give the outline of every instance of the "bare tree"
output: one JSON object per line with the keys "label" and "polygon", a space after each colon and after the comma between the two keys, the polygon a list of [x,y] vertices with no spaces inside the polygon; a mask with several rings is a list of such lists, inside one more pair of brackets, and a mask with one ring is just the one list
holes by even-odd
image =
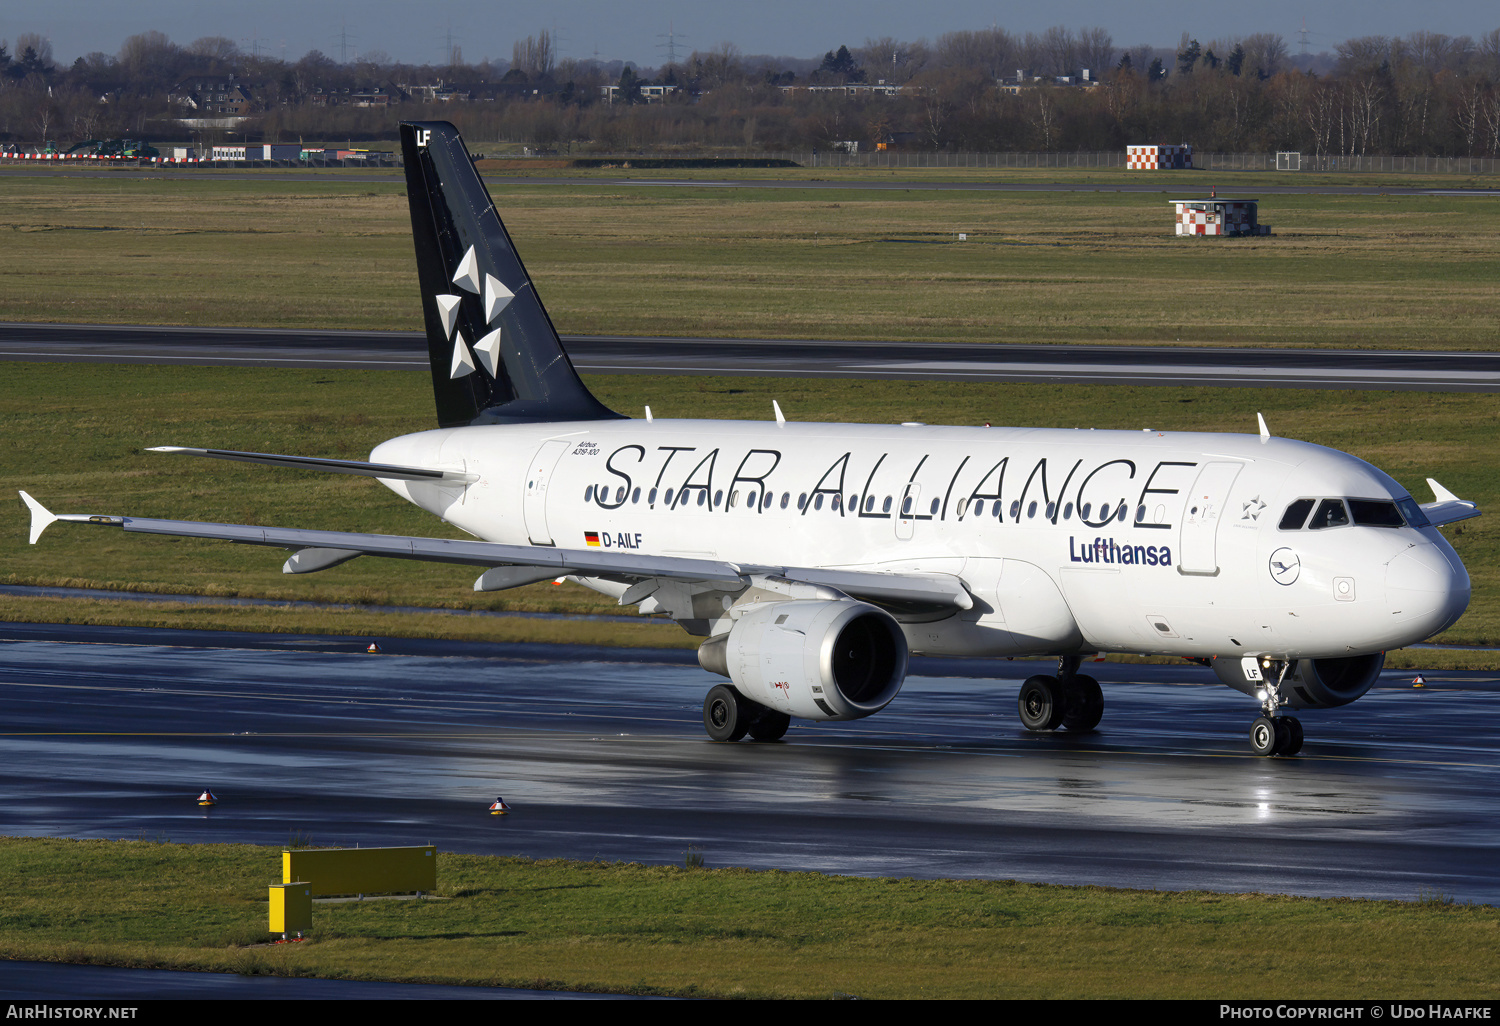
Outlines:
{"label": "bare tree", "polygon": [[1031,109],[1028,115],[1028,119],[1041,135],[1043,152],[1052,150],[1054,137],[1057,129],[1058,113],[1052,87],[1044,86],[1033,91]]}
{"label": "bare tree", "polygon": [[1455,124],[1465,145],[1467,155],[1473,156],[1476,144],[1484,127],[1484,114],[1487,98],[1487,91],[1482,80],[1470,78],[1461,85],[1455,98],[1453,116]]}
{"label": "bare tree", "polygon": [[1105,72],[1114,66],[1116,52],[1111,34],[1103,28],[1080,28],[1077,39],[1077,48],[1079,67],[1089,69],[1093,79],[1102,79]]}
{"label": "bare tree", "polygon": [[867,39],[864,45],[856,53],[869,78],[896,83],[908,82],[929,60],[928,49],[924,41],[912,42],[902,41],[888,36],[877,39]]}
{"label": "bare tree", "polygon": [[1041,37],[1043,53],[1045,57],[1046,74],[1056,76],[1073,74],[1078,69],[1078,43],[1071,30],[1061,26],[1055,26],[1046,30]]}
{"label": "bare tree", "polygon": [[1269,33],[1258,33],[1246,37],[1241,44],[1244,48],[1245,56],[1241,73],[1253,75],[1263,80],[1273,77],[1280,69],[1286,58],[1288,46],[1281,35]]}
{"label": "bare tree", "polygon": [[743,80],[744,76],[741,53],[734,44],[726,41],[707,53],[695,51],[689,58],[688,65],[701,88],[709,90],[722,88],[729,83]]}
{"label": "bare tree", "polygon": [[240,55],[239,47],[233,40],[222,36],[206,36],[196,40],[188,46],[186,52],[193,56],[211,61],[226,62],[232,60]]}
{"label": "bare tree", "polygon": [[537,36],[531,36],[516,42],[513,47],[512,68],[518,68],[523,71],[532,79],[542,78],[551,75],[555,62],[555,54],[553,41],[549,31],[544,30]]}
{"label": "bare tree", "polygon": [[1003,29],[992,28],[983,30],[951,32],[940,37],[936,46],[935,61],[940,67],[947,69],[975,69],[993,79],[1010,78],[1017,69],[1015,65],[1017,46],[1015,39]]}

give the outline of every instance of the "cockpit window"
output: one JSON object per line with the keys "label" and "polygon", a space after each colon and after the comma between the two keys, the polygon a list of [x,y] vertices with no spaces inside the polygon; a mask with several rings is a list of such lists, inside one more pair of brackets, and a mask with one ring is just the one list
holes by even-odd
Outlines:
{"label": "cockpit window", "polygon": [[1430,522],[1421,508],[1410,496],[1405,496],[1395,500],[1396,504],[1410,526],[1414,528],[1421,528],[1431,526]]}
{"label": "cockpit window", "polygon": [[1279,525],[1279,529],[1285,531],[1292,531],[1301,529],[1316,500],[1304,498],[1293,501],[1287,508]]}
{"label": "cockpit window", "polygon": [[1399,528],[1405,525],[1394,501],[1361,499],[1349,498],[1348,505],[1355,525]]}
{"label": "cockpit window", "polygon": [[1307,526],[1310,530],[1344,526],[1350,522],[1342,499],[1323,499],[1314,514],[1312,520]]}

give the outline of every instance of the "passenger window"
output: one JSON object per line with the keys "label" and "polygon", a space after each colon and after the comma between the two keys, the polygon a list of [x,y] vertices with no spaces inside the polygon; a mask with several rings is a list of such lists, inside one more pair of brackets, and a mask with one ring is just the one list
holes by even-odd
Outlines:
{"label": "passenger window", "polygon": [[1355,525],[1398,528],[1404,526],[1401,516],[1394,502],[1390,501],[1359,499],[1349,498],[1347,502]]}
{"label": "passenger window", "polygon": [[1324,499],[1319,504],[1307,529],[1312,530],[1349,525],[1349,520],[1343,501],[1339,499]]}
{"label": "passenger window", "polygon": [[1292,502],[1287,508],[1280,522],[1278,529],[1284,531],[1293,531],[1301,529],[1314,505],[1315,499],[1299,499]]}
{"label": "passenger window", "polygon": [[883,501],[882,506],[882,513],[890,513],[893,502],[893,496],[886,496]]}

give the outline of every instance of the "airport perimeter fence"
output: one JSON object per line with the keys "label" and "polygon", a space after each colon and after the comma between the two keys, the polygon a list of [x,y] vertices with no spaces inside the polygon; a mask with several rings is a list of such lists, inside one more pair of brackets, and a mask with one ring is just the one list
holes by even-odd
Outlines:
{"label": "airport perimeter fence", "polygon": [[[753,154],[703,156],[740,160],[790,161],[804,168],[938,169],[1125,169],[1127,156],[1123,151],[1081,152],[967,152],[883,151],[851,154],[839,151],[791,151]],[[1282,169],[1321,172],[1494,175],[1500,172],[1500,158],[1338,154],[1218,153],[1194,152],[1192,169],[1214,171],[1277,171],[1280,157]],[[77,155],[0,152],[0,162],[98,163],[129,166],[174,165],[180,167],[221,168],[275,167],[294,168],[391,168],[401,166],[400,154],[374,159],[254,160],[238,161],[218,160],[175,161],[169,158],[101,158]],[[590,162],[604,160],[624,170],[634,161],[680,158],[696,159],[683,154],[588,154]],[[502,160],[559,159],[557,154],[518,155],[493,154]],[[1287,156],[1299,158],[1289,166]]]}
{"label": "airport perimeter fence", "polygon": [[[1125,168],[1127,156],[1124,151],[1084,152],[1011,152],[989,153],[890,151],[851,154],[842,152],[806,151],[758,154],[760,158],[792,160],[805,167],[976,169],[991,168],[1027,169],[1098,168]],[[1384,173],[1449,174],[1500,174],[1500,160],[1495,157],[1449,157],[1378,155],[1320,155],[1301,153],[1299,170]],[[1278,167],[1278,153],[1209,153],[1193,152],[1193,169],[1216,171],[1275,171]],[[619,155],[622,164],[632,158]]]}

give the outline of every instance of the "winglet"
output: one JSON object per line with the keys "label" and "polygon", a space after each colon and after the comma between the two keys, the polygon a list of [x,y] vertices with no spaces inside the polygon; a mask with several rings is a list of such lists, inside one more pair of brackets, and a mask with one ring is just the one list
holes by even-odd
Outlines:
{"label": "winglet", "polygon": [[1456,495],[1447,489],[1433,478],[1427,478],[1426,482],[1432,490],[1434,495],[1435,501],[1439,502],[1460,501]]}
{"label": "winglet", "polygon": [[1266,423],[1262,414],[1257,411],[1257,419],[1260,438],[1263,443],[1271,437]]}
{"label": "winglet", "polygon": [[19,494],[31,512],[30,538],[29,543],[34,545],[46,528],[59,519],[26,492],[22,490]]}
{"label": "winglet", "polygon": [[786,419],[777,401],[773,399],[773,409],[778,427],[785,427]]}

